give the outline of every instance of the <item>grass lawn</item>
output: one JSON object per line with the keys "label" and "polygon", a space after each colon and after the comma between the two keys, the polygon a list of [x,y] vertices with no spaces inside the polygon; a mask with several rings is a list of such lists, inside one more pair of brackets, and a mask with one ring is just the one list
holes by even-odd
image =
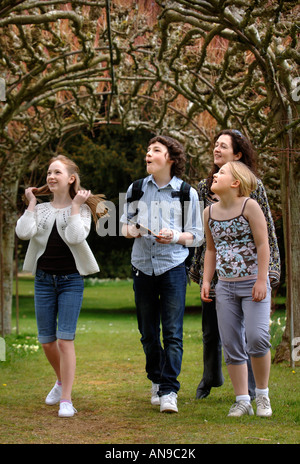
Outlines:
{"label": "grass lawn", "polygon": [[[181,388],[178,397],[179,414],[159,414],[159,408],[150,405],[150,383],[146,378],[144,367],[145,361],[136,322],[132,285],[130,281],[107,281],[87,285],[76,337],[77,365],[76,377],[73,392],[73,402],[78,412],[72,419],[62,419],[57,416],[58,406],[46,406],[43,400],[56,379],[36,339],[36,329],[33,304],[33,281],[29,278],[20,280],[20,311],[19,336],[12,334],[6,338],[6,361],[0,362],[0,444],[160,444],[299,444],[300,424],[300,397],[299,368],[292,369],[286,364],[272,365],[270,387],[273,417],[266,419],[256,417],[228,418],[227,413],[235,398],[225,365],[223,370],[225,381],[223,387],[213,389],[211,395],[205,400],[195,400],[195,393],[202,374],[202,342],[200,300],[198,286],[188,287],[187,306],[184,322],[184,353],[182,371],[180,376]],[[278,332],[283,333],[277,323],[284,320],[283,311],[274,314],[273,319],[277,322],[271,339],[278,339]]]}

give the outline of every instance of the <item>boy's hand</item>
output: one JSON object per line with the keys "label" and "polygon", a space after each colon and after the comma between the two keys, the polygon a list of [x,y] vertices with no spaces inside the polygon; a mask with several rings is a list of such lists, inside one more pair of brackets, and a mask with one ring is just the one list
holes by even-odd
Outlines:
{"label": "boy's hand", "polygon": [[133,224],[128,224],[127,227],[127,233],[132,237],[136,238],[141,237],[141,233],[140,229],[139,229]]}
{"label": "boy's hand", "polygon": [[160,230],[158,237],[156,240],[158,242],[164,244],[170,244],[173,238],[173,230],[165,228],[164,228]]}
{"label": "boy's hand", "polygon": [[264,280],[257,279],[252,289],[252,297],[253,301],[258,302],[266,298],[267,292],[267,288],[266,281]]}

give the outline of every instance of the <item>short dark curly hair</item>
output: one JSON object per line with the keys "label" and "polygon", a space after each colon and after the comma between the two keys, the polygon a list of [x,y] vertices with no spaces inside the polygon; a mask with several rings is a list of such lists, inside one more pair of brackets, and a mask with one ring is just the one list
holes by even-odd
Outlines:
{"label": "short dark curly hair", "polygon": [[154,144],[152,143],[158,142],[162,144],[167,147],[169,155],[171,160],[175,160],[171,167],[171,177],[175,176],[181,178],[185,171],[186,161],[186,157],[183,146],[176,140],[168,136],[163,135],[159,135],[154,137],[149,141],[149,145]]}

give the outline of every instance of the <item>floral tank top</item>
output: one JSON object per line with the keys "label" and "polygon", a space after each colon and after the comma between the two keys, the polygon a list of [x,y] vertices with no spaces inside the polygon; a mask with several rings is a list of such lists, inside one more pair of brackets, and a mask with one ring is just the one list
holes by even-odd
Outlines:
{"label": "floral tank top", "polygon": [[250,198],[246,198],[243,204],[241,214],[238,216],[228,220],[217,220],[212,218],[212,204],[209,209],[209,225],[215,245],[216,251],[216,271],[220,280],[243,280],[256,278],[258,272],[257,257],[257,252],[249,223],[243,214],[246,203]]}

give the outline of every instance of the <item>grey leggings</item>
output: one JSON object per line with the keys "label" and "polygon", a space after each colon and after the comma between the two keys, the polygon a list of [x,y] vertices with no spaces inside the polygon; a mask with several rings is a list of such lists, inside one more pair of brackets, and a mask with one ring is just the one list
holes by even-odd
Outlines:
{"label": "grey leggings", "polygon": [[219,330],[226,364],[242,364],[247,362],[248,355],[255,357],[261,357],[267,354],[270,347],[269,324],[271,301],[271,288],[268,281],[267,294],[265,299],[259,302],[252,301],[252,287],[256,281],[251,279],[251,280],[229,282],[219,280],[216,289],[216,306]]}

